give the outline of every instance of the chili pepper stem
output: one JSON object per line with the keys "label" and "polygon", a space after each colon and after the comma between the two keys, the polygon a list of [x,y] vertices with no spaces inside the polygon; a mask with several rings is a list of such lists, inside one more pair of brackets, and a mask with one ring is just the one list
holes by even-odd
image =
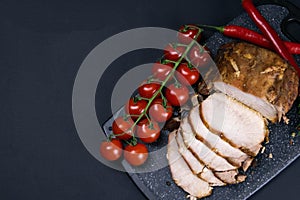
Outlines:
{"label": "chili pepper stem", "polygon": [[218,31],[222,33],[224,32],[224,26],[218,26],[204,25],[197,25],[202,28],[206,28]]}

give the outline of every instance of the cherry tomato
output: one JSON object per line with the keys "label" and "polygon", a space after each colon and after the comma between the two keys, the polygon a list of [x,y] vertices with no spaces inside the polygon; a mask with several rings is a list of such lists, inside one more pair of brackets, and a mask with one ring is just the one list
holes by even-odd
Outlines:
{"label": "cherry tomato", "polygon": [[158,122],[165,122],[171,118],[173,113],[172,105],[168,102],[166,102],[166,105],[163,105],[163,101],[160,97],[159,99],[155,99],[151,104],[150,108],[149,109],[149,114],[151,118]]}
{"label": "cherry tomato", "polygon": [[176,61],[181,57],[185,50],[185,47],[183,46],[175,46],[171,44],[168,44],[165,49],[164,52],[164,56],[165,56],[164,58],[169,60]]}
{"label": "cherry tomato", "polygon": [[125,112],[130,115],[135,115],[130,117],[134,120],[137,119],[139,115],[141,115],[144,111],[146,107],[148,102],[145,100],[135,100],[135,98],[130,98],[128,102],[125,105]]}
{"label": "cherry tomato", "polygon": [[187,87],[183,85],[178,86],[174,84],[171,84],[166,88],[165,95],[167,99],[170,103],[171,105],[176,106],[181,106],[185,104],[189,98],[189,91]]}
{"label": "cherry tomato", "polygon": [[[152,68],[152,73],[154,77],[162,81],[164,81],[169,74],[172,70],[174,66],[172,63],[161,64],[160,62],[156,62],[156,64],[155,62]],[[171,80],[171,79],[172,78],[168,79]]]}
{"label": "cherry tomato", "polygon": [[125,121],[123,117],[119,117],[115,119],[112,125],[112,130],[114,134],[115,134],[117,138],[123,140],[127,140],[131,138],[135,131],[135,126],[132,130],[131,128],[134,123],[132,119],[131,118],[127,118]]}
{"label": "cherry tomato", "polygon": [[[159,83],[155,82],[146,83],[148,82],[146,81],[141,84],[141,85],[138,89],[138,91],[141,97],[147,98],[151,99],[149,98],[153,97],[154,93],[158,91],[160,89],[161,85]],[[158,97],[160,94],[157,96]]]}
{"label": "cherry tomato", "polygon": [[191,68],[190,69],[187,63],[182,63],[178,66],[176,76],[178,81],[183,84],[186,85],[192,85],[196,83],[199,80],[200,76],[199,72],[195,67]]}
{"label": "cherry tomato", "polygon": [[128,163],[134,166],[139,166],[143,164],[147,160],[148,156],[148,151],[147,147],[144,144],[138,143],[134,146],[129,145],[125,147],[124,152],[124,157]]}
{"label": "cherry tomato", "polygon": [[100,146],[100,152],[101,156],[107,160],[112,161],[118,160],[121,156],[123,151],[122,147],[122,143],[117,139],[113,139],[110,141],[103,141]]}
{"label": "cherry tomato", "polygon": [[203,67],[207,66],[210,62],[210,57],[209,53],[202,48],[197,45],[193,47],[192,48],[189,53],[189,58],[191,62],[192,65],[196,67]]}
{"label": "cherry tomato", "polygon": [[145,119],[140,121],[137,127],[137,135],[140,139],[142,141],[146,143],[152,143],[154,142],[159,138],[160,134],[160,128],[157,122],[156,122],[152,120],[151,123],[147,120],[149,119]]}
{"label": "cherry tomato", "polygon": [[184,25],[180,27],[178,35],[178,39],[180,43],[186,44],[190,44],[192,40],[192,39],[197,41],[198,42],[200,41],[201,37],[201,33],[197,36],[198,32],[202,30],[195,25]]}

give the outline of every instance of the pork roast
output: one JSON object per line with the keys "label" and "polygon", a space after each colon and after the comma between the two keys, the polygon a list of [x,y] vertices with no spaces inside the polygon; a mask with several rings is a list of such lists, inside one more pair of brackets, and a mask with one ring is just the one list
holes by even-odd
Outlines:
{"label": "pork roast", "polygon": [[220,180],[216,177],[215,176],[213,172],[200,162],[199,161],[193,154],[185,145],[181,134],[180,133],[176,135],[176,139],[179,149],[179,151],[182,156],[193,172],[193,173],[197,175],[201,178],[206,181],[212,186],[221,186],[226,184]]}
{"label": "pork roast", "polygon": [[169,134],[169,139],[167,155],[169,162],[172,177],[176,184],[191,195],[199,198],[207,196],[212,192],[212,186],[223,186],[227,184],[235,184],[244,181],[246,176],[239,173],[239,169],[243,168],[245,170],[248,168],[253,158],[258,152],[267,134],[266,122],[260,114],[222,93],[214,93],[200,104],[191,109],[187,117],[182,118],[179,129]]}
{"label": "pork roast", "polygon": [[227,141],[232,145],[240,149],[244,152],[252,156],[256,156],[262,146],[261,144],[265,139],[268,133],[265,119],[257,112],[251,109],[246,106],[222,93],[215,93],[210,95],[207,99],[200,104],[200,115],[202,120],[207,127],[213,132],[219,135],[223,139]]}
{"label": "pork roast", "polygon": [[213,78],[212,76],[219,73],[213,72],[207,76],[208,79],[213,79],[213,84],[214,88],[234,98],[259,112],[270,121],[275,122],[278,120],[289,111],[298,94],[299,79],[297,73],[292,66],[291,66],[277,54],[269,50],[244,42],[234,42],[223,45],[219,50],[215,60],[220,74]]}
{"label": "pork roast", "polygon": [[[251,159],[253,159],[249,155],[243,152],[239,149],[232,146],[227,142],[221,138],[216,134],[212,133],[203,123],[200,117],[200,115],[199,106],[192,108],[189,114],[189,122],[197,138],[200,140],[207,146],[219,155],[225,158],[231,163],[238,167],[241,167],[246,160]],[[247,168],[248,167],[244,168],[246,170]]]}
{"label": "pork roast", "polygon": [[194,174],[181,156],[179,152],[178,146],[176,141],[175,139],[176,135],[176,131],[173,131],[173,132],[169,134],[168,146],[167,151],[167,156],[169,163],[171,174],[173,179],[178,186],[179,186],[188,193],[194,197],[201,198],[210,195],[212,191],[212,187],[205,181],[200,178]]}
{"label": "pork roast", "polygon": [[239,173],[240,169],[247,170],[253,159],[259,152],[265,139],[268,135],[267,118],[274,123],[289,111],[298,94],[299,79],[295,70],[279,56],[273,52],[248,43],[240,42],[234,42],[223,45],[219,50],[216,61],[218,68],[209,71],[204,79],[208,86],[208,91],[214,91],[199,105],[197,101],[187,115],[181,119],[180,127],[177,131],[170,133],[167,154],[172,176],[177,185],[181,187],[192,196],[200,198],[210,195],[213,186],[223,186],[227,184],[235,184],[244,181],[246,176]]}
{"label": "pork roast", "polygon": [[189,149],[193,152],[196,157],[208,167],[214,171],[223,171],[236,170],[238,167],[232,165],[224,158],[220,156],[213,151],[200,141],[200,140],[196,139],[195,134],[194,134],[190,125],[188,122],[187,118],[183,118],[182,121],[180,133],[181,133],[183,138],[184,142]]}

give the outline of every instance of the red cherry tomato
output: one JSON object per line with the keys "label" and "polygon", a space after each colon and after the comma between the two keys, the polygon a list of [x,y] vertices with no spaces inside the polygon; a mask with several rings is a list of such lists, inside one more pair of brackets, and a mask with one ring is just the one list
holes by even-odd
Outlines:
{"label": "red cherry tomato", "polygon": [[100,153],[102,157],[109,161],[113,161],[118,160],[121,156],[123,151],[122,147],[122,143],[117,139],[113,139],[110,141],[103,141],[100,146]]}
{"label": "red cherry tomato", "polygon": [[[160,89],[161,85],[159,83],[153,82],[147,83],[147,81],[146,81],[141,84],[141,85],[138,89],[138,91],[141,97],[148,98],[149,100],[152,96],[153,98],[154,93],[158,91]],[[158,97],[160,94],[157,96]]]}
{"label": "red cherry tomato", "polygon": [[[152,68],[152,73],[154,77],[162,81],[164,81],[169,74],[172,70],[174,66],[172,63],[161,64],[160,62],[156,62],[156,64],[155,62]],[[168,79],[171,80],[171,79],[172,78]]]}
{"label": "red cherry tomato", "polygon": [[125,112],[130,115],[135,115],[130,117],[134,120],[137,119],[139,115],[141,115],[144,111],[146,107],[148,102],[145,100],[135,100],[134,98],[130,98],[128,102],[125,105]]}
{"label": "red cherry tomato", "polygon": [[143,164],[147,160],[148,156],[148,151],[147,147],[144,144],[138,143],[134,146],[129,145],[125,147],[124,152],[124,157],[128,163],[134,166],[139,166]]}
{"label": "red cherry tomato", "polygon": [[154,142],[159,138],[160,134],[160,128],[157,122],[156,122],[152,120],[151,123],[147,120],[149,119],[145,119],[140,121],[137,127],[137,135],[140,139],[142,141],[146,143],[152,143]]}
{"label": "red cherry tomato", "polygon": [[189,91],[187,87],[183,85],[177,86],[174,84],[172,84],[167,87],[165,92],[165,96],[170,103],[171,105],[176,106],[181,106],[185,104],[189,98]]}
{"label": "red cherry tomato", "polygon": [[158,122],[165,122],[171,118],[173,113],[172,105],[168,102],[166,102],[166,105],[163,105],[163,100],[159,98],[160,99],[155,99],[152,103],[149,109],[149,114],[152,119]]}
{"label": "red cherry tomato", "polygon": [[164,56],[165,56],[164,58],[169,60],[176,61],[180,58],[185,51],[186,48],[183,46],[177,46],[175,47],[174,45],[170,44],[168,44],[165,49],[164,52]]}
{"label": "red cherry tomato", "polygon": [[[201,37],[201,33],[199,33],[199,32],[202,30],[195,25],[184,25],[180,27],[178,35],[178,39],[180,43],[186,44],[190,44],[192,40],[192,39],[197,41],[198,42],[200,41]],[[198,36],[197,38],[197,35],[198,33],[200,34]]]}
{"label": "red cherry tomato", "polygon": [[125,121],[123,117],[119,117],[115,119],[112,125],[112,130],[114,134],[115,134],[117,138],[123,140],[127,140],[131,138],[134,133],[135,129],[135,126],[132,130],[131,128],[134,123],[132,119],[131,118],[127,118]]}
{"label": "red cherry tomato", "polygon": [[189,58],[191,62],[192,65],[196,67],[205,67],[210,63],[211,59],[209,53],[202,48],[197,45],[193,47],[192,48],[189,53]]}
{"label": "red cherry tomato", "polygon": [[185,85],[192,85],[196,83],[199,80],[200,76],[199,72],[195,67],[191,68],[190,69],[187,63],[182,63],[178,66],[177,70],[176,77],[179,82]]}

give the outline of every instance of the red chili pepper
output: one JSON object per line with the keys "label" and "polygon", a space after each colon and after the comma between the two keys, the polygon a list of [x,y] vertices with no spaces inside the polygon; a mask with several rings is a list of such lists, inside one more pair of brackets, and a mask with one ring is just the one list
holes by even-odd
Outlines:
{"label": "red chili pepper", "polygon": [[250,17],[262,32],[264,36],[269,39],[273,46],[275,51],[290,63],[295,69],[298,73],[298,76],[300,76],[300,69],[292,55],[291,55],[280,38],[276,32],[256,8],[253,3],[252,0],[242,0],[242,5],[243,7]]}
{"label": "red chili pepper", "polygon": [[290,53],[295,54],[300,54],[300,43],[286,42],[284,42],[286,47],[287,47]]}
{"label": "red chili pepper", "polygon": [[[206,27],[214,29],[229,37],[236,38],[255,44],[266,48],[273,49],[274,49],[272,44],[265,36],[258,33],[254,31],[241,26],[233,25],[219,26],[218,28],[217,26],[199,25],[199,26],[204,28]],[[300,54],[300,43],[296,43],[285,41],[284,40],[284,44],[288,50],[290,54]]]}

